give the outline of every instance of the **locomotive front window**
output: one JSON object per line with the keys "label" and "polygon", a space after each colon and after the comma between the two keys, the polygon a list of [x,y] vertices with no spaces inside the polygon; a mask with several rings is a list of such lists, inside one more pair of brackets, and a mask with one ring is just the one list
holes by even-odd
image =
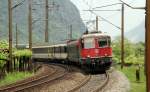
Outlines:
{"label": "locomotive front window", "polygon": [[88,49],[89,48],[94,48],[95,46],[94,42],[94,38],[85,38],[84,41],[84,48]]}
{"label": "locomotive front window", "polygon": [[99,47],[103,47],[108,46],[109,43],[107,38],[100,38],[98,41]]}

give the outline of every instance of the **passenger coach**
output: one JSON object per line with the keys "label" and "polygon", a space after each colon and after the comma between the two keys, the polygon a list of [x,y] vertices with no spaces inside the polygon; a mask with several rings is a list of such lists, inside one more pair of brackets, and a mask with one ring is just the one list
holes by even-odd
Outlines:
{"label": "passenger coach", "polygon": [[56,45],[44,46],[37,46],[32,48],[33,54],[33,56],[31,57],[38,59],[49,59],[54,60],[55,59],[59,60],[63,60],[67,58],[67,48],[66,44],[60,44]]}
{"label": "passenger coach", "polygon": [[61,62],[62,61],[66,63],[71,63],[80,65],[85,68],[87,69],[98,70],[103,71],[109,69],[111,65],[112,61],[112,49],[110,43],[111,45],[111,40],[110,36],[103,33],[93,32],[94,33],[90,33],[82,35],[82,37],[77,40],[71,40],[69,41],[65,44],[61,44],[46,46],[37,46],[32,48],[33,52],[33,58],[56,60]]}

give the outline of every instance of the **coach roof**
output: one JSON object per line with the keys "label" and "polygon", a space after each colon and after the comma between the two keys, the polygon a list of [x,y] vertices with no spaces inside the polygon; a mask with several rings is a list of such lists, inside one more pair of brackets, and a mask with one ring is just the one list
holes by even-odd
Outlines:
{"label": "coach roof", "polygon": [[59,44],[55,45],[51,45],[45,46],[47,45],[43,46],[35,46],[31,48],[41,48],[54,47],[58,47],[63,46],[67,46],[67,44]]}

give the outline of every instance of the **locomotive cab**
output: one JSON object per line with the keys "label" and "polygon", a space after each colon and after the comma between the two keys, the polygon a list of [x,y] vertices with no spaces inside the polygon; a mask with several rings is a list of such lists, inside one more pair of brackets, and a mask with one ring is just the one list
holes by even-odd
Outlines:
{"label": "locomotive cab", "polygon": [[109,68],[112,62],[112,50],[111,45],[110,47],[111,41],[110,36],[100,33],[92,33],[90,34],[86,34],[82,36],[81,41],[81,57],[80,61],[82,64],[87,66],[91,68],[92,66],[94,69],[103,70],[109,69]]}

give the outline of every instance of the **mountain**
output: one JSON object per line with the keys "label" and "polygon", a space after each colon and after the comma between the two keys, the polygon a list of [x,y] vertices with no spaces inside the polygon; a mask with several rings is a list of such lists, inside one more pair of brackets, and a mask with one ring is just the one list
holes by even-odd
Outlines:
{"label": "mountain", "polygon": [[[131,30],[127,32],[124,33],[126,34],[124,34],[126,39],[127,39],[134,43],[141,42],[145,42],[145,22],[144,21],[142,22],[137,26]],[[112,40],[116,40],[118,36],[119,37],[121,36],[119,35],[114,35],[116,36],[112,36]]]}
{"label": "mountain", "polygon": [[[79,38],[84,31],[85,27],[85,26],[80,17],[80,16],[79,12],[74,4],[69,0],[49,0],[49,39],[49,43],[54,44],[58,43],[63,42],[67,39],[69,39],[69,35],[71,28],[70,26],[72,25],[72,30],[73,38],[75,39]],[[45,21],[45,0],[33,0],[32,7],[33,29],[32,27],[33,31],[32,32],[33,34],[33,44],[38,43],[44,43],[44,39]],[[29,0],[25,0],[25,2],[13,10],[13,41],[15,44],[15,26],[17,22],[18,28],[18,38],[19,44],[23,44],[28,43],[28,3],[27,1]],[[8,0],[0,0],[0,39],[6,39],[8,40]],[[13,6],[14,6],[18,3],[19,3],[24,0],[13,0],[12,5]]]}
{"label": "mountain", "polygon": [[142,22],[136,27],[132,30],[128,32],[125,33],[125,37],[131,41],[135,43],[139,42],[142,41],[140,42],[145,42],[145,22],[144,21]]}

